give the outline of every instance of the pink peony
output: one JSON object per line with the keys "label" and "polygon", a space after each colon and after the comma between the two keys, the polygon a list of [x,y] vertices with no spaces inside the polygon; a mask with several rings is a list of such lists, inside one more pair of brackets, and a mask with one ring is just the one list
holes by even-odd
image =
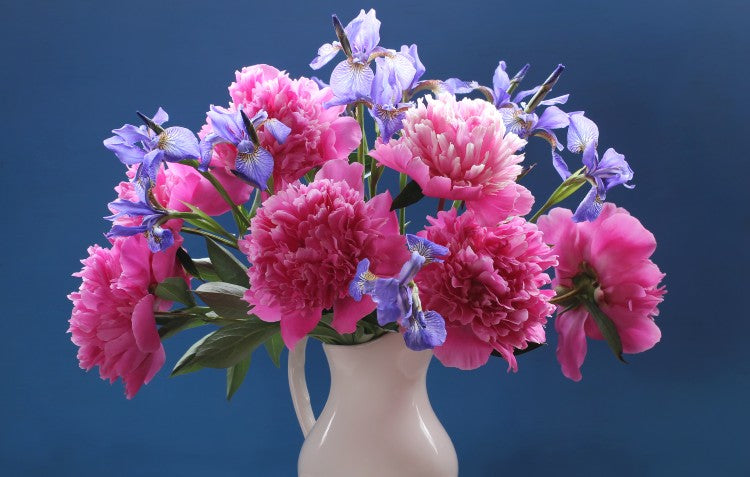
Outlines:
{"label": "pink peony", "polygon": [[544,270],[556,264],[555,257],[544,242],[542,234],[535,225],[515,216],[495,226],[488,227],[481,225],[470,210],[458,217],[454,208],[447,212],[439,212],[437,219],[427,218],[431,225],[418,234],[451,250],[443,264],[428,264],[416,277],[424,307],[438,312],[446,321],[447,338],[444,344],[434,350],[436,356],[443,364],[464,369],[473,369],[485,364],[493,350],[497,351],[509,362],[509,369],[518,370],[513,350],[526,348],[528,341],[539,343],[545,342],[544,324],[554,308],[547,300],[554,294],[552,290],[539,288],[551,282]]}
{"label": "pink peony", "polygon": [[[207,214],[217,216],[229,211],[230,207],[210,182],[206,179],[193,167],[177,163],[170,163],[167,168],[163,166],[158,170],[156,185],[153,190],[155,198],[163,207],[173,210],[186,212],[190,209],[182,202],[187,202],[199,208]],[[222,168],[218,168],[212,171],[217,180],[222,184],[233,202],[239,205],[248,201],[252,187],[237,179],[234,175]],[[138,202],[138,197],[131,182],[121,182],[115,189],[118,194],[118,198]],[[131,180],[135,175],[137,166],[132,166],[126,173]],[[117,223],[127,220],[131,222],[128,226],[141,219],[134,219],[120,218]]]}
{"label": "pink peony", "polygon": [[[657,287],[665,275],[649,258],[657,246],[654,236],[624,209],[607,202],[598,218],[592,222],[573,223],[571,210],[557,208],[539,219],[539,228],[545,232],[545,241],[554,245],[553,251],[559,255],[559,263],[555,270],[554,286],[572,289],[574,277],[582,272],[583,263],[595,274],[594,279],[599,283],[594,296],[600,308],[614,323],[622,342],[624,353],[638,353],[651,348],[660,340],[661,334],[653,319],[658,313],[657,305],[664,299],[665,287]],[[559,335],[557,356],[565,376],[576,381],[582,378],[580,370],[587,351],[586,336],[596,339],[604,339],[589,312],[582,306],[563,313],[560,305],[555,327]]]}
{"label": "pink peony", "polygon": [[[230,106],[231,110],[241,107],[250,118],[261,110],[265,110],[270,118],[276,119],[292,129],[284,144],[279,144],[265,128],[260,128],[259,135],[261,143],[274,157],[274,182],[277,189],[300,178],[311,169],[330,160],[347,158],[360,142],[361,132],[358,123],[351,117],[341,116],[346,106],[337,106],[326,109],[322,105],[333,98],[333,92],[328,88],[321,89],[314,81],[306,78],[290,79],[288,74],[268,65],[263,64],[246,67],[236,73],[236,81],[230,85],[229,90],[233,102]],[[216,146],[212,162],[214,166],[222,164],[229,170],[235,167],[236,148],[228,143]],[[201,137],[205,136],[211,129],[209,125],[201,131]]]}
{"label": "pink peony", "polygon": [[150,381],[165,362],[165,355],[155,323],[154,311],[170,309],[171,303],[156,297],[150,292],[156,284],[168,277],[185,276],[175,256],[180,241],[166,251],[154,254],[149,250],[146,238],[140,235],[115,240],[111,248],[104,248],[94,245],[88,249],[89,256],[83,260],[83,269],[73,276],[81,277],[83,281],[78,291],[70,294],[69,299],[74,303],[68,331],[72,334],[71,340],[79,347],[78,356],[81,368],[88,370],[99,365],[100,376],[112,382],[120,377],[124,380],[127,399],[133,398],[143,384]]}
{"label": "pink peony", "polygon": [[317,325],[324,310],[333,310],[333,327],[341,333],[353,333],[357,321],[376,308],[368,296],[357,303],[348,293],[348,288],[360,259],[371,258],[373,272],[392,276],[409,257],[404,237],[399,235],[396,214],[390,211],[391,198],[389,193],[380,194],[365,203],[362,178],[363,166],[339,160],[326,162],[309,186],[295,182],[266,200],[251,223],[250,232],[239,244],[251,264],[248,273],[251,285],[244,298],[253,306],[251,311],[265,321],[281,321],[281,334],[289,349]]}
{"label": "pink peony", "polygon": [[514,182],[523,169],[519,164],[523,159],[523,154],[513,154],[527,143],[511,132],[507,134],[502,116],[492,104],[483,100],[465,98],[458,102],[452,95],[442,95],[437,99],[428,97],[406,113],[402,136],[385,144],[379,140],[371,154],[382,164],[410,176],[421,188],[426,196],[465,201],[467,207],[483,225],[491,226],[511,215],[523,215],[529,212],[533,203],[533,197],[527,189]]}

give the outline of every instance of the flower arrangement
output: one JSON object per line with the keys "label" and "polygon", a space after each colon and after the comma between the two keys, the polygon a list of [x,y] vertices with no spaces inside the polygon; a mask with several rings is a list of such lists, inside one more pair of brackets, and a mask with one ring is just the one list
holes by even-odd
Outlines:
{"label": "flower arrangement", "polygon": [[[82,369],[98,367],[102,379],[122,379],[129,399],[166,364],[162,341],[185,329],[208,325],[212,329],[175,363],[173,376],[208,368],[226,368],[228,399],[239,388],[255,350],[263,345],[277,366],[284,347],[292,349],[306,335],[329,344],[352,345],[375,340],[387,333],[401,333],[408,349],[431,349],[442,364],[468,370],[484,365],[494,355],[506,360],[510,370],[518,370],[517,356],[545,344],[545,324],[553,316],[558,339],[557,356],[565,376],[579,381],[589,338],[606,341],[617,357],[650,349],[661,337],[654,320],[665,292],[663,274],[650,258],[657,244],[652,234],[625,210],[605,201],[609,188],[632,187],[633,171],[623,155],[611,148],[598,156],[598,126],[582,112],[562,111],[570,96],[547,97],[565,69],[560,64],[541,85],[518,92],[530,65],[510,76],[501,60],[489,86],[458,79],[425,79],[416,44],[395,50],[381,47],[376,11],[363,11],[345,26],[333,15],[336,40],[322,45],[309,66],[318,71],[342,53],[328,81],[293,77],[269,65],[243,67],[229,88],[231,101],[225,106],[210,105],[204,126],[197,134],[181,126],[166,126],[168,114],[161,108],[151,117],[138,113],[142,124],[121,126],[103,143],[125,166],[126,179],[115,188],[118,197],[109,204],[111,226],[107,247],[91,246],[80,270],[81,288],[69,295],[73,305],[69,329]],[[525,165],[524,148],[529,140],[545,140],[561,183],[533,214],[535,197],[521,182],[532,168]],[[424,198],[436,199],[437,211],[423,230],[412,230],[406,216]],[[590,186],[575,211],[554,207],[586,185]],[[187,245],[189,235],[205,238],[206,253],[195,253],[194,241]],[[221,223],[224,215],[233,219],[236,233]]]}

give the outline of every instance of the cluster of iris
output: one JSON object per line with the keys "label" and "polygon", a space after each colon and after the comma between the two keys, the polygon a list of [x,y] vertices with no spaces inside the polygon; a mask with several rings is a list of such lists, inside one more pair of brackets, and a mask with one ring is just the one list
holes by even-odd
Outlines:
{"label": "cluster of iris", "polygon": [[440,263],[449,252],[447,248],[415,235],[407,234],[406,239],[411,256],[403,265],[397,278],[381,278],[369,271],[370,259],[364,259],[358,264],[356,274],[349,287],[349,293],[356,301],[360,301],[365,294],[369,295],[376,304],[378,324],[383,327],[395,322],[404,329],[404,339],[407,346],[413,350],[432,349],[443,344],[446,337],[445,321],[441,315],[435,311],[422,309],[417,285],[413,280],[422,267],[431,263]]}
{"label": "cluster of iris", "polygon": [[[633,172],[623,155],[610,148],[599,158],[597,151],[599,133],[597,125],[581,111],[567,113],[557,107],[568,102],[569,94],[545,99],[563,73],[564,65],[558,65],[544,83],[529,90],[515,92],[531,67],[527,63],[511,79],[506,70],[506,62],[500,61],[494,73],[492,88],[484,86],[475,81],[465,81],[455,78],[444,80],[421,80],[426,68],[419,59],[416,45],[403,45],[399,51],[380,47],[380,23],[372,9],[366,13],[363,9],[345,28],[335,14],[333,24],[338,40],[322,45],[310,66],[317,70],[329,62],[342,50],[346,58],[335,66],[330,77],[330,86],[336,96],[329,104],[365,105],[376,122],[382,142],[387,142],[401,130],[406,111],[415,104],[411,101],[419,91],[430,90],[436,93],[467,94],[478,91],[501,112],[508,133],[513,133],[524,139],[534,136],[543,138],[550,144],[553,165],[564,181],[573,175],[560,153],[565,148],[554,131],[567,128],[567,148],[571,153],[582,154],[583,167],[577,174],[592,184],[591,188],[578,207],[573,217],[573,221],[592,221],[600,214],[608,189],[621,184],[632,189],[628,183],[633,177]],[[544,111],[537,113],[538,107],[545,107]],[[372,70],[371,63],[376,64],[376,71]]]}
{"label": "cluster of iris", "polygon": [[214,131],[199,142],[194,133],[187,128],[176,126],[164,128],[162,124],[169,120],[167,114],[161,107],[152,118],[137,113],[145,124],[138,126],[127,124],[112,132],[116,135],[104,141],[104,145],[116,155],[124,165],[137,166],[133,184],[139,200],[118,199],[108,204],[114,214],[105,218],[112,221],[127,217],[142,217],[142,222],[137,225],[114,224],[107,236],[110,238],[128,236],[144,233],[153,252],[164,251],[175,243],[171,230],[160,226],[170,219],[170,213],[154,198],[153,189],[156,185],[159,168],[163,162],[195,163],[196,168],[203,173],[208,171],[214,147],[225,142],[238,148],[233,174],[261,190],[266,190],[268,181],[272,174],[274,162],[270,153],[261,146],[257,131],[262,126],[280,143],[284,142],[291,129],[276,119],[269,119],[267,113],[262,110],[250,118],[240,109],[233,111],[212,105],[208,114]]}

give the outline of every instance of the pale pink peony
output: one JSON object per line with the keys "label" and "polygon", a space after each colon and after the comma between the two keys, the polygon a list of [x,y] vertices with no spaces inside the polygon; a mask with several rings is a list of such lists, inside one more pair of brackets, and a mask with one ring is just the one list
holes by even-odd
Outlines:
{"label": "pale pink peony", "polygon": [[[570,210],[557,208],[539,219],[539,228],[544,231],[545,241],[554,245],[553,250],[559,257],[559,263],[555,270],[554,286],[572,288],[572,279],[581,272],[581,266],[585,263],[595,274],[599,285],[595,297],[600,308],[614,323],[622,342],[624,353],[637,353],[650,349],[661,339],[661,332],[652,319],[658,315],[657,305],[664,299],[665,287],[657,287],[665,275],[649,258],[657,247],[654,236],[623,208],[607,202],[596,221],[575,223],[571,218],[573,214]],[[603,336],[585,307],[581,306],[559,314],[555,320],[555,328],[559,335],[557,351],[557,356],[565,376],[576,381],[582,378],[580,370],[587,351],[586,336],[602,340]]]}
{"label": "pale pink peony", "polygon": [[266,200],[252,221],[249,233],[239,244],[251,264],[248,273],[251,285],[244,298],[254,307],[250,311],[266,321],[281,321],[281,334],[289,349],[317,325],[324,310],[333,310],[333,327],[341,333],[350,333],[355,330],[356,322],[374,309],[375,305],[367,296],[357,303],[348,293],[348,287],[360,260],[370,258],[374,273],[392,276],[409,257],[404,237],[399,234],[396,214],[389,210],[392,202],[389,193],[380,194],[365,203],[362,177],[363,165],[338,160],[326,162],[310,185],[293,183]]}
{"label": "pale pink peony", "polygon": [[[236,81],[230,85],[229,92],[232,99],[229,109],[234,110],[241,107],[250,118],[261,110],[265,110],[270,118],[278,120],[290,128],[291,132],[283,144],[279,144],[264,128],[260,128],[259,135],[262,146],[270,152],[274,159],[274,183],[277,189],[297,180],[310,170],[330,160],[347,158],[360,142],[362,131],[354,118],[342,115],[346,106],[336,106],[325,109],[323,104],[333,98],[333,92],[328,88],[321,89],[315,82],[307,78],[291,79],[287,73],[268,65],[261,64],[245,67],[236,73]],[[228,143],[216,146],[211,164],[215,166],[222,164],[228,169],[234,168],[236,148]],[[201,138],[210,131],[210,125],[201,130]]]}
{"label": "pale pink peony", "polygon": [[519,163],[523,160],[523,154],[516,154],[527,142],[511,132],[507,134],[502,116],[492,104],[484,100],[464,98],[458,102],[453,95],[442,95],[437,99],[428,97],[406,113],[402,136],[385,144],[379,140],[371,154],[379,163],[406,174],[419,184],[424,194],[431,197],[465,201],[467,207],[483,225],[493,225],[511,215],[523,215],[529,212],[533,203],[533,197],[527,189],[515,182],[522,169]]}
{"label": "pale pink peony", "polygon": [[437,311],[446,321],[447,338],[444,344],[434,350],[436,356],[443,364],[464,369],[473,369],[485,364],[493,350],[497,351],[509,362],[509,369],[518,370],[513,350],[527,348],[527,342],[543,343],[545,339],[544,324],[555,307],[547,302],[553,294],[552,290],[539,288],[550,283],[550,277],[544,271],[557,263],[537,226],[518,217],[511,218],[495,226],[482,226],[470,210],[458,217],[454,208],[447,212],[440,212],[437,218],[427,218],[431,225],[418,235],[449,248],[450,253],[442,264],[430,264],[424,267],[416,278],[424,308]]}
{"label": "pale pink peony", "polygon": [[[207,214],[217,216],[229,211],[230,207],[210,182],[206,179],[193,167],[177,163],[171,163],[167,167],[163,163],[157,174],[156,184],[153,190],[154,196],[161,206],[173,210],[186,212],[190,210],[183,202],[191,204],[199,208]],[[211,172],[224,187],[232,201],[236,204],[246,203],[253,188],[237,178],[223,168],[216,168]],[[139,201],[132,182],[121,182],[115,189],[119,198],[135,202]],[[131,225],[139,222],[141,218],[121,218],[116,222],[125,225]],[[132,166],[126,173],[131,180],[135,175],[137,166]],[[124,224],[123,221],[129,221],[129,224]]]}
{"label": "pale pink peony", "polygon": [[110,249],[94,245],[88,249],[89,256],[83,260],[83,269],[73,276],[81,277],[83,281],[78,291],[70,294],[69,298],[73,303],[73,310],[70,321],[71,340],[79,347],[78,356],[81,368],[88,370],[99,365],[100,376],[113,382],[119,377],[124,380],[127,399],[133,398],[143,384],[149,382],[165,362],[165,355],[156,326],[154,311],[170,309],[171,303],[155,297],[151,292],[154,286],[166,278],[175,276],[186,277],[175,256],[176,249],[181,245],[179,240],[168,250],[154,254],[149,250],[146,238],[142,235],[116,239]]}

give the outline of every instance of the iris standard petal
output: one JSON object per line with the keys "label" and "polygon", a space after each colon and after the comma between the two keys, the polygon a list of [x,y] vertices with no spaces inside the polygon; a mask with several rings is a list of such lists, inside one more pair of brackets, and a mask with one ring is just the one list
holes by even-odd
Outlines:
{"label": "iris standard petal", "polygon": [[409,89],[416,87],[417,82],[421,79],[426,70],[419,57],[418,53],[417,44],[412,44],[411,46],[401,45],[400,53],[408,58],[412,64],[415,69],[415,71],[412,82],[408,87]]}
{"label": "iris standard petal", "polygon": [[582,113],[569,114],[570,122],[568,127],[567,144],[568,150],[574,153],[582,153],[589,144],[597,145],[599,136],[599,131],[597,125]]}
{"label": "iris standard petal", "polygon": [[412,281],[427,259],[418,252],[413,251],[408,261],[404,263],[399,274],[398,282],[401,286],[405,286]]}
{"label": "iris standard petal", "polygon": [[510,85],[510,80],[509,76],[506,71],[506,63],[501,60],[498,65],[494,72],[493,77],[493,91],[496,98],[502,94],[506,92]]}
{"label": "iris standard petal", "polygon": [[153,115],[152,120],[155,124],[160,125],[161,125],[169,120],[169,116],[165,110],[163,108],[159,107],[156,113]]}
{"label": "iris standard petal", "polygon": [[565,161],[561,155],[553,148],[551,149],[552,155],[552,159],[553,165],[556,170],[563,180],[567,179],[571,174],[567,165]]}
{"label": "iris standard petal", "polygon": [[263,124],[264,126],[271,134],[279,144],[283,144],[291,132],[291,128],[286,125],[280,121],[274,118],[266,120]]}
{"label": "iris standard petal", "polygon": [[317,56],[310,62],[310,67],[315,70],[319,69],[331,61],[342,48],[340,43],[337,41],[333,41],[335,42],[325,44],[318,48]]}
{"label": "iris standard petal", "polygon": [[202,139],[199,146],[200,152],[200,164],[198,169],[202,171],[207,171],[213,154],[213,148],[218,144],[227,142],[226,140],[214,133],[210,133]]}
{"label": "iris standard petal", "polygon": [[236,145],[244,136],[244,127],[239,111],[232,111],[224,108],[211,105],[210,110],[207,115],[211,122],[213,132],[227,141]]}

